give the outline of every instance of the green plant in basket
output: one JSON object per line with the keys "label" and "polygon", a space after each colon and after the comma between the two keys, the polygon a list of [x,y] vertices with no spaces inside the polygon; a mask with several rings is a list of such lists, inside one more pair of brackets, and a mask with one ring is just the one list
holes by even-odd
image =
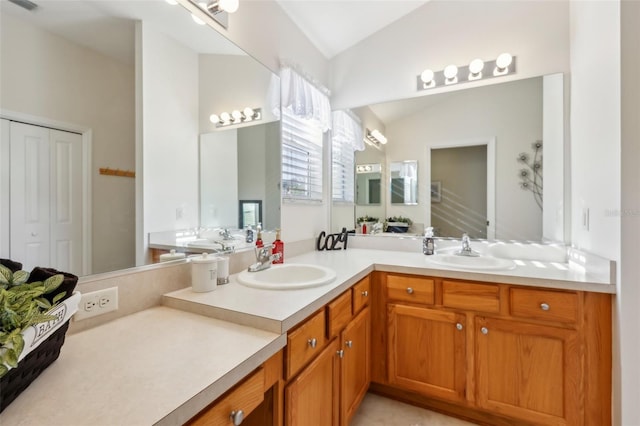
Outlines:
{"label": "green plant in basket", "polygon": [[366,215],[365,216],[359,217],[356,221],[358,224],[366,222],[378,222],[379,220],[379,218]]}
{"label": "green plant in basket", "polygon": [[389,222],[405,223],[410,226],[412,223],[411,219],[409,218],[404,217],[400,216],[395,216],[387,218],[386,222],[388,223]]}
{"label": "green plant in basket", "polygon": [[13,272],[4,265],[0,265],[0,377],[4,376],[9,370],[8,366],[15,368],[18,363],[18,359],[24,348],[24,342],[22,331],[34,324],[50,321],[57,317],[45,314],[65,296],[65,292],[59,293],[52,299],[53,303],[41,296],[54,292],[62,283],[64,278],[62,274],[54,275],[42,282],[27,283],[29,273],[25,271],[19,271]]}

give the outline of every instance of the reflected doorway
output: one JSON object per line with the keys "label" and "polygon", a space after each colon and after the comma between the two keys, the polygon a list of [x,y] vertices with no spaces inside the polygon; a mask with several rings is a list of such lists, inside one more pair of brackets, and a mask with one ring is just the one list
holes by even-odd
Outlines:
{"label": "reflected doorway", "polygon": [[434,227],[435,235],[442,237],[460,238],[463,233],[467,233],[472,239],[481,239],[494,238],[492,222],[493,188],[493,173],[488,172],[493,169],[489,165],[492,149],[491,143],[471,144],[462,144],[457,144],[439,147],[431,147],[430,154],[430,224]]}

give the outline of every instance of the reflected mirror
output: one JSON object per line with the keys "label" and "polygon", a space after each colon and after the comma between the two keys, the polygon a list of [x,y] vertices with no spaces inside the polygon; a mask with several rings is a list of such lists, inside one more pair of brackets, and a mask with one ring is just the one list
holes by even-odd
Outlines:
{"label": "reflected mirror", "polygon": [[377,205],[381,205],[382,176],[381,171],[381,164],[356,164],[356,204],[362,206]]}
{"label": "reflected mirror", "polygon": [[[207,188],[211,181],[198,182],[198,135],[222,132],[209,120],[209,116],[247,107],[262,108],[262,119],[253,123],[264,129],[254,132],[277,132],[278,125],[264,102],[272,73],[212,28],[195,24],[185,8],[162,1],[67,1],[47,0],[33,13],[7,1],[0,2],[0,60],[2,133],[0,139],[0,256],[22,261],[26,270],[36,265],[53,267],[80,275],[105,272],[131,267],[148,261],[136,246],[136,233],[145,241],[148,233],[198,227],[200,214],[198,188]],[[67,167],[66,179],[79,185],[72,197],[78,204],[63,204],[72,198],[56,198],[49,194],[34,195],[10,188],[11,166],[16,167],[18,158],[8,158],[9,146],[20,143],[12,139],[17,134],[39,142],[33,145],[43,153],[62,152],[54,146],[80,146],[77,152],[70,148],[66,157],[60,159]],[[264,188],[239,192],[234,199],[215,203],[213,209],[220,215],[225,208],[232,212],[228,225],[239,226],[239,200],[262,200],[262,220],[275,228],[279,223],[279,193],[276,185],[265,187],[265,178],[255,178]],[[58,221],[54,214],[73,212],[79,223],[74,224],[74,237],[59,243],[61,237],[54,228],[43,227],[37,232],[24,225],[19,232],[16,218],[26,209],[44,216],[44,223]],[[193,165],[186,170],[176,157],[176,167],[163,167],[175,159],[166,153],[169,146],[187,156]],[[180,66],[189,77],[155,73]],[[51,128],[71,133],[70,139],[48,132]],[[136,200],[146,213],[136,223]],[[227,161],[225,165],[237,175],[238,164]],[[18,124],[26,122],[37,127],[24,130]],[[47,175],[54,172],[40,167],[39,172]],[[279,163],[269,168],[279,174]],[[157,154],[167,157],[159,164]],[[164,119],[159,118],[158,109],[165,113]],[[214,165],[203,164],[204,169],[213,169]],[[136,153],[144,152],[143,157],[136,159]],[[82,253],[77,259],[69,253]],[[213,183],[226,182],[227,176]],[[248,132],[247,124],[238,127]],[[36,245],[43,250],[27,249]],[[141,142],[145,149],[136,150]]]}
{"label": "reflected mirror", "polygon": [[390,204],[417,205],[418,197],[418,162],[413,160],[398,162],[391,162],[389,166],[390,168]]}

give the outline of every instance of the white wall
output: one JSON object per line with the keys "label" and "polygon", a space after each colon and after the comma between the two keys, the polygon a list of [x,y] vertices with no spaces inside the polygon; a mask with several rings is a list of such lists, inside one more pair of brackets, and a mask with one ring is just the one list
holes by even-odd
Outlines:
{"label": "white wall", "polygon": [[144,257],[137,259],[138,264],[146,262],[147,233],[194,227],[199,225],[198,210],[199,203],[198,184],[198,54],[184,47],[146,23],[138,23],[137,32],[140,41],[142,116],[140,141],[142,159],[138,158],[139,174],[143,187],[141,215],[143,226],[138,227],[138,243],[142,242]]}
{"label": "white wall", "polygon": [[0,108],[37,117],[85,127],[92,130],[92,158],[91,171],[93,259],[92,272],[96,273],[133,266],[135,226],[134,179],[99,175],[98,170],[102,167],[134,171],[134,70],[132,66],[122,63],[36,27],[20,19],[4,13],[1,17],[1,32],[0,85],[1,91]]}
{"label": "white wall", "polygon": [[496,220],[496,239],[540,240],[542,235],[542,220],[541,211],[530,192],[520,189],[518,173],[522,166],[516,160],[520,152],[532,153],[531,144],[542,137],[542,78],[535,78],[461,91],[448,95],[445,101],[437,103],[431,107],[387,124],[386,135],[389,141],[386,147],[386,164],[393,161],[418,160],[419,193],[417,206],[407,206],[387,205],[387,216],[401,215],[410,217],[415,222],[430,223],[430,213],[426,201],[430,196],[427,184],[430,174],[430,165],[426,161],[426,146],[446,146],[459,141],[485,139],[496,137]]}
{"label": "white wall", "polygon": [[200,226],[205,227],[237,227],[238,221],[239,178],[238,165],[240,146],[237,129],[226,129],[225,131],[203,134],[200,138],[200,204],[201,209]]}
{"label": "white wall", "polygon": [[[337,56],[331,60],[331,71],[332,107],[337,109],[417,96],[416,77],[426,68],[441,70],[449,64],[465,65],[477,57],[487,60],[495,59],[501,52],[509,52],[517,57],[517,73],[510,80],[569,71],[568,52],[568,1],[455,1],[433,0]],[[494,84],[505,79],[490,80],[485,84]],[[470,86],[466,84],[449,90],[461,89]]]}
{"label": "white wall", "polygon": [[640,388],[640,339],[640,315],[638,309],[640,302],[640,249],[638,242],[640,238],[640,168],[638,164],[640,157],[640,84],[638,78],[640,71],[640,2],[632,1],[623,1],[620,8],[621,24],[621,159],[622,166],[621,203],[621,249],[620,280],[618,286],[617,308],[618,316],[616,320],[619,328],[617,339],[620,343],[620,359],[614,358],[615,377],[621,381],[621,386],[616,388],[620,397],[616,399],[614,407],[622,425],[640,424],[640,400],[638,392]]}

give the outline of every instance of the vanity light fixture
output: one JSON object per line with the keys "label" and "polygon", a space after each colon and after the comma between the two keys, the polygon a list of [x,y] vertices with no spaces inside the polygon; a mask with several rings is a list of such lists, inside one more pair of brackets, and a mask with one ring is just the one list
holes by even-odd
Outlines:
{"label": "vanity light fixture", "polygon": [[381,165],[379,164],[358,164],[360,165],[356,165],[356,172],[357,174],[368,173],[380,173],[381,171]]}
{"label": "vanity light fixture", "polygon": [[430,69],[425,69],[421,74],[417,76],[417,87],[418,91],[425,90],[433,88],[496,77],[512,74],[516,73],[516,58],[508,53],[504,53],[498,56],[496,60],[486,62],[481,59],[475,59],[466,66],[459,67],[453,64],[447,66],[444,70],[435,72]]}
{"label": "vanity light fixture", "polygon": [[[239,0],[212,0],[204,1],[188,0],[191,5],[195,6],[225,28],[228,28],[228,15],[237,11],[239,7]],[[195,22],[204,26],[205,23],[197,14],[192,11],[192,17]],[[171,4],[174,0],[165,0]]]}
{"label": "vanity light fixture", "polygon": [[385,145],[387,143],[387,139],[380,131],[376,129],[372,130],[366,129],[365,136],[365,142],[379,149],[381,148],[381,145]]}
{"label": "vanity light fixture", "polygon": [[219,114],[211,114],[209,118],[212,123],[216,124],[216,127],[222,127],[231,125],[235,125],[247,122],[259,120],[262,118],[261,112],[261,108],[251,108],[247,107],[242,110],[243,111],[235,110],[231,112],[233,113],[223,112]]}

